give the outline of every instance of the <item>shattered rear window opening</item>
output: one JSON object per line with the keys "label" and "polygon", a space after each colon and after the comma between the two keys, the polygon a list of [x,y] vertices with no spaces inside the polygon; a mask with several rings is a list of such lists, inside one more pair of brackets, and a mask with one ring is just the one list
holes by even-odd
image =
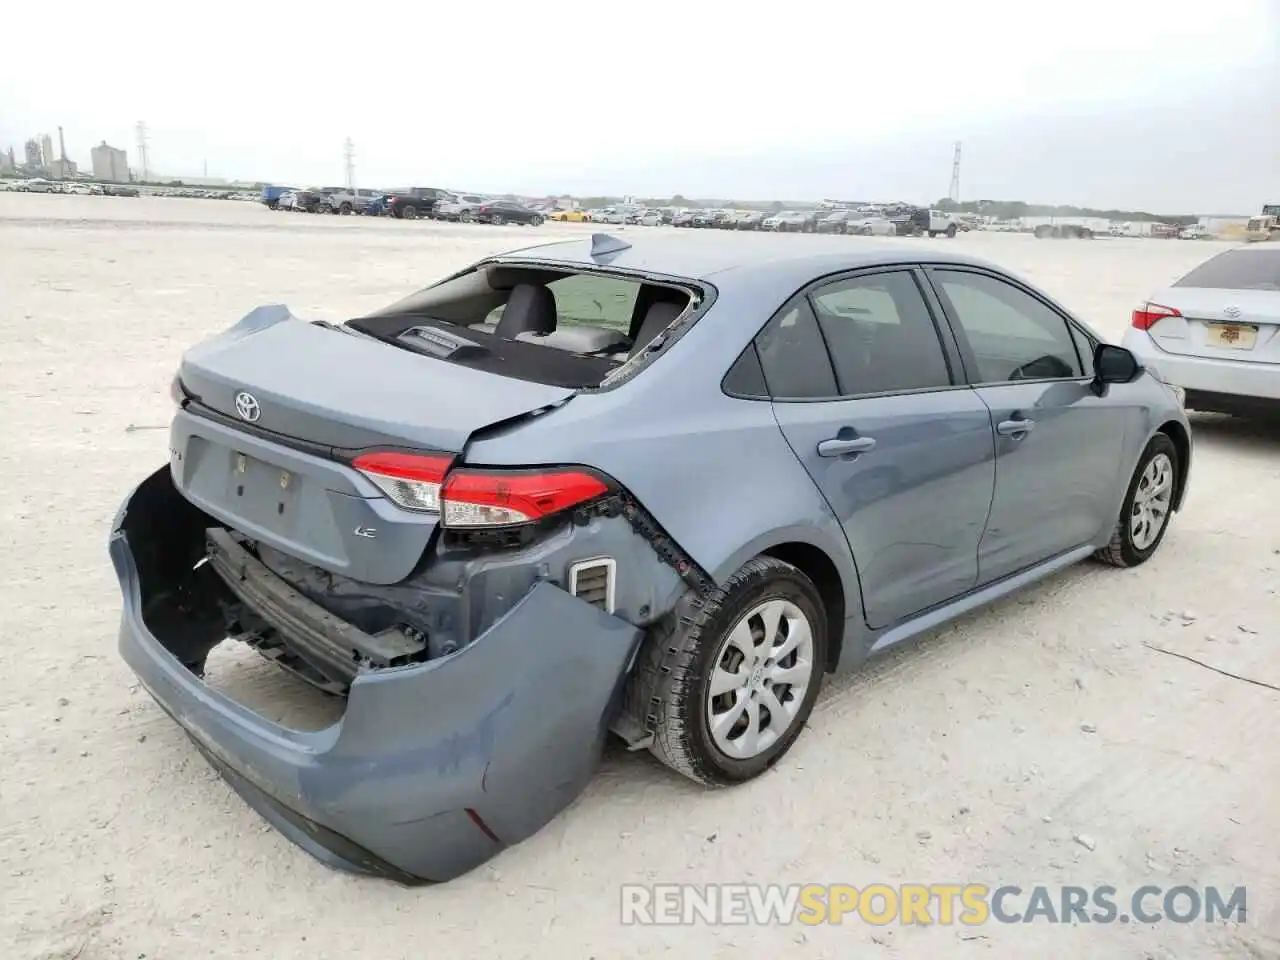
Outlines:
{"label": "shattered rear window opening", "polygon": [[693,281],[655,281],[645,277],[554,265],[484,263],[477,268],[423,290],[370,315],[347,322],[348,327],[409,351],[490,373],[551,386],[584,389],[602,386],[623,364],[637,360],[664,342],[660,336],[703,299]]}

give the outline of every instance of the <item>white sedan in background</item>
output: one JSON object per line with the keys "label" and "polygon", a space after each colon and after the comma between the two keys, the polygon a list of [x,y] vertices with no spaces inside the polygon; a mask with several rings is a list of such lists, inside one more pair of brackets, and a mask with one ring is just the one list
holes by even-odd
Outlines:
{"label": "white sedan in background", "polygon": [[891,236],[896,235],[897,231],[896,225],[885,217],[876,215],[870,215],[848,220],[844,232],[849,235],[874,236]]}
{"label": "white sedan in background", "polygon": [[1167,288],[1152,294],[1148,301],[1135,310],[1122,344],[1157,371],[1161,379],[1184,389],[1187,409],[1243,415],[1280,412],[1280,244],[1257,244],[1233,248],[1208,260]]}

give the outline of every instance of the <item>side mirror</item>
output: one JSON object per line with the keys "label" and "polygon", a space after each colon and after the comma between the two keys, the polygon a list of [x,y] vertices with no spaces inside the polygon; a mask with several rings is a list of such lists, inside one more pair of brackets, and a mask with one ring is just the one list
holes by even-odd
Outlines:
{"label": "side mirror", "polygon": [[1142,367],[1133,353],[1124,347],[1103,343],[1096,347],[1094,355],[1095,378],[1098,384],[1123,383],[1132,382],[1142,371]]}

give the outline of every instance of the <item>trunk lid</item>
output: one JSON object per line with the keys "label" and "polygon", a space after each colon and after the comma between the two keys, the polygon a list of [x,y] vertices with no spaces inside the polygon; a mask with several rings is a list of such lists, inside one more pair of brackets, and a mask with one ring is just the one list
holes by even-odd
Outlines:
{"label": "trunk lid", "polygon": [[[192,348],[182,359],[179,375],[187,392],[215,411],[273,433],[323,447],[350,449],[389,445],[460,453],[470,435],[479,429],[566,401],[575,390],[502,377],[406,350],[372,339],[296,319],[283,306],[258,308],[235,327]],[[237,407],[237,397],[246,393],[257,405],[257,419],[250,421]]]}
{"label": "trunk lid", "polygon": [[[186,499],[228,526],[305,562],[366,583],[391,584],[405,579],[415,569],[436,527],[438,515],[399,509],[348,462],[356,449],[385,446],[460,453],[473,432],[567,400],[575,390],[525,382],[475,370],[293,318],[283,306],[256,309],[238,325],[188,351],[179,369],[183,387],[199,404],[227,418],[211,419],[192,405],[176,415],[169,442],[173,482]],[[237,396],[250,395],[255,406],[237,405]]]}
{"label": "trunk lid", "polygon": [[1178,310],[1181,317],[1164,317],[1150,328],[1149,334],[1160,348],[1171,354],[1206,358],[1280,364],[1280,291],[1264,290],[1235,290],[1176,286],[1153,294],[1148,301]]}

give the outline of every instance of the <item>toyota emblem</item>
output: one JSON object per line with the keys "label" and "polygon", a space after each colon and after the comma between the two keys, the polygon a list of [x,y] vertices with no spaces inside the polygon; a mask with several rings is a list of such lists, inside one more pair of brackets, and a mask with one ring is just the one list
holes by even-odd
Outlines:
{"label": "toyota emblem", "polygon": [[1241,315],[1241,310],[1238,306],[1229,306],[1223,311],[1225,316],[1230,319],[1238,319]]}
{"label": "toyota emblem", "polygon": [[261,415],[261,408],[256,398],[247,392],[242,391],[236,394],[234,401],[237,413],[244,421],[255,422],[259,420]]}

